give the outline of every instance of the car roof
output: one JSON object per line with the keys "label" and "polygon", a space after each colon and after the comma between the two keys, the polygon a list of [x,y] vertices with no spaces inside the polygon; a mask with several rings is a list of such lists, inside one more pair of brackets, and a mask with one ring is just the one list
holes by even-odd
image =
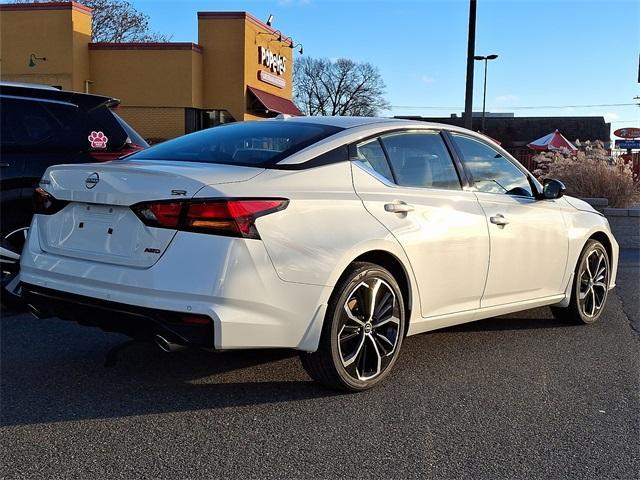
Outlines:
{"label": "car roof", "polygon": [[376,117],[339,116],[288,116],[280,115],[274,119],[288,122],[299,123],[317,124],[342,128],[349,128],[377,123],[387,122],[395,119]]}
{"label": "car roof", "polygon": [[344,129],[349,129],[359,127],[374,126],[380,126],[383,124],[391,128],[395,125],[402,128],[414,125],[422,127],[453,130],[460,130],[459,128],[444,124],[414,120],[385,117],[369,117],[347,116],[291,116],[279,115],[269,121],[281,121],[297,123],[316,124],[336,127]]}
{"label": "car roof", "polygon": [[0,87],[8,87],[27,88],[47,90],[55,90],[59,91],[60,90],[49,85],[32,83],[22,82],[0,81]]}
{"label": "car roof", "polygon": [[117,106],[120,102],[117,98],[80,92],[61,90],[47,85],[39,84],[1,81],[0,84],[0,94],[21,97],[27,97],[39,99],[67,102],[83,106],[89,108],[105,104],[110,107]]}
{"label": "car roof", "polygon": [[324,125],[337,127],[343,130],[305,148],[278,162],[279,166],[301,164],[327,151],[345,144],[350,143],[383,134],[401,130],[445,130],[455,133],[460,133],[484,141],[500,151],[505,151],[492,138],[464,128],[446,124],[405,119],[374,117],[355,117],[303,116],[295,117],[279,116],[268,121],[274,121]]}

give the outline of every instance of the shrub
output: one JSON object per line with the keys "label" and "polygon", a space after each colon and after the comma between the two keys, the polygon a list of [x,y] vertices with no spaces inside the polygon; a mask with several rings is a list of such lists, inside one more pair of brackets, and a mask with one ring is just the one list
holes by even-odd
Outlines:
{"label": "shrub", "polygon": [[564,182],[567,188],[567,194],[578,197],[588,198],[599,197],[607,198],[610,207],[623,208],[630,207],[640,203],[640,185],[634,176],[630,165],[618,157],[610,157],[600,141],[592,145],[588,142],[581,144],[576,142],[579,147],[579,151],[573,155],[557,152],[543,152],[533,157],[538,168],[533,173],[542,180],[546,178],[556,178]]}

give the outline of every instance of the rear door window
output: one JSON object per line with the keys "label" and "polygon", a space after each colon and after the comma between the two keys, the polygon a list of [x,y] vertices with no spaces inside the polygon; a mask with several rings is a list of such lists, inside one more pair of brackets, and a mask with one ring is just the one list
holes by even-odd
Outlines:
{"label": "rear door window", "polygon": [[396,133],[380,137],[387,153],[395,179],[397,184],[402,186],[460,190],[461,184],[455,167],[444,142],[438,131],[413,131]]}
{"label": "rear door window", "polygon": [[360,162],[365,168],[380,175],[390,182],[394,182],[394,179],[383,149],[378,138],[356,145],[356,161]]}

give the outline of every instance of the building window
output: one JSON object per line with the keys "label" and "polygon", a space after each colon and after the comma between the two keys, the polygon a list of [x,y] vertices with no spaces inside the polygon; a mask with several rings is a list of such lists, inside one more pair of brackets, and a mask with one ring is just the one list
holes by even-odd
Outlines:
{"label": "building window", "polygon": [[215,109],[211,110],[198,109],[194,108],[185,108],[185,133],[189,133],[197,131],[227,123],[231,123],[236,121],[232,115],[226,110],[219,110]]}

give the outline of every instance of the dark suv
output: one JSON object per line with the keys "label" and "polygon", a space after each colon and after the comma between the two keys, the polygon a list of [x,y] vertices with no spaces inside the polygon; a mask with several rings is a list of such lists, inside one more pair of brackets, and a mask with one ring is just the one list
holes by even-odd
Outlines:
{"label": "dark suv", "polygon": [[2,270],[2,304],[15,306],[19,298],[18,272],[20,255],[32,216],[32,194],[46,168],[54,164],[69,163],[101,162],[115,159],[148,146],[144,139],[111,110],[119,104],[119,100],[108,97],[60,90],[46,86],[1,82],[0,87],[0,235],[1,242],[0,259]]}

